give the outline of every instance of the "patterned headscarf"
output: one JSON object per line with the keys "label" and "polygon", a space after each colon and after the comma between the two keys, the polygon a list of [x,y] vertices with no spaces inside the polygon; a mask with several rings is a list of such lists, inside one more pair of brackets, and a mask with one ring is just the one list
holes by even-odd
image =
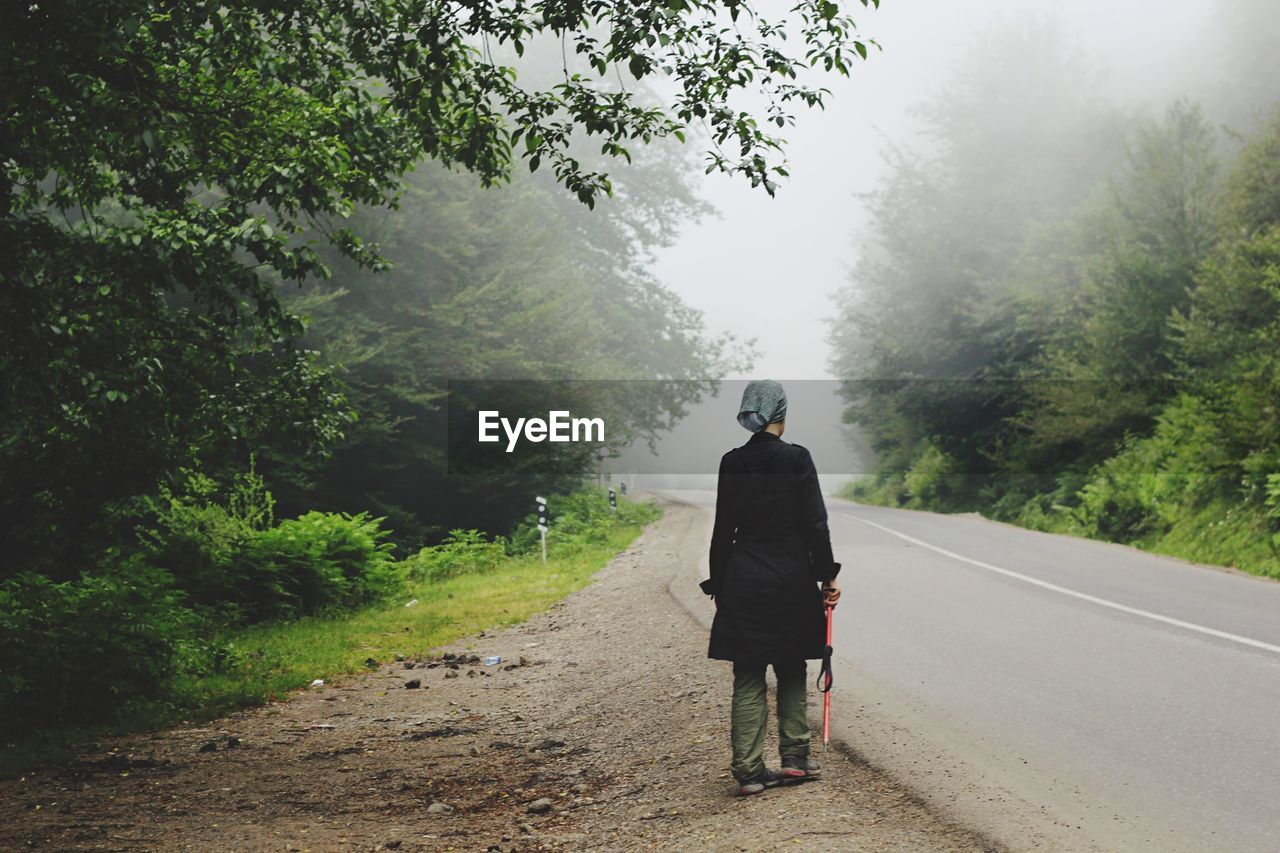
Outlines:
{"label": "patterned headscarf", "polygon": [[737,418],[738,422],[745,428],[754,433],[763,429],[769,424],[779,422],[785,419],[787,411],[787,399],[781,383],[771,380],[759,380],[749,382],[744,391]]}

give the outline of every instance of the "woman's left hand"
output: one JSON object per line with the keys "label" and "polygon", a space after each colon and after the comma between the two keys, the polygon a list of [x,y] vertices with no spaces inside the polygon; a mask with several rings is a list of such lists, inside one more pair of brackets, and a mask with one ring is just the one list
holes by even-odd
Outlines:
{"label": "woman's left hand", "polygon": [[828,607],[835,607],[840,599],[841,595],[841,591],[838,585],[833,581],[828,581],[823,583],[822,592],[824,605]]}

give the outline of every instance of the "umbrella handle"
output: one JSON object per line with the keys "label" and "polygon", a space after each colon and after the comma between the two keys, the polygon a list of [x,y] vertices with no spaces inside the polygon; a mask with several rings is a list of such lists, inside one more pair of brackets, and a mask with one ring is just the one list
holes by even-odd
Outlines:
{"label": "umbrella handle", "polygon": [[817,686],[818,690],[823,693],[829,693],[833,684],[832,659],[833,650],[832,643],[832,618],[833,610],[832,606],[826,606],[826,644],[824,649],[821,667],[818,677]]}

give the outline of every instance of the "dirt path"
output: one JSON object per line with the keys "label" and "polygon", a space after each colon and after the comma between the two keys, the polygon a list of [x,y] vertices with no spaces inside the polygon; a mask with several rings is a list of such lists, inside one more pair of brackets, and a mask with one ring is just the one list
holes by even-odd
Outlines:
{"label": "dirt path", "polygon": [[[502,655],[500,666],[422,659],[391,663],[343,684],[304,691],[287,702],[244,712],[210,724],[121,740],[78,764],[0,783],[0,848],[262,850],[468,850],[597,849],[990,850],[990,843],[929,813],[903,789],[847,752],[833,750],[825,756],[826,780],[736,799],[727,769],[728,665],[705,659],[705,629],[674,596],[696,580],[690,559],[705,543],[705,512],[668,502],[665,517],[599,574],[595,583],[529,623],[494,635],[480,635],[445,651],[452,655]],[[707,607],[694,593],[687,606]]]}

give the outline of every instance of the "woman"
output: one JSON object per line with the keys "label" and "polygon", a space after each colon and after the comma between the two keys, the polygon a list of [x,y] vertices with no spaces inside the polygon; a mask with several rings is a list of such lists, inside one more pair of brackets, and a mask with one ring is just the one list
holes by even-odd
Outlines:
{"label": "woman", "polygon": [[[825,647],[825,605],[835,606],[841,593],[834,580],[841,566],[833,560],[825,507],[813,461],[805,448],[782,440],[788,404],[781,384],[769,380],[749,382],[739,407],[738,422],[754,434],[747,443],[726,453],[720,463],[715,521],[710,551],[710,578],[700,585],[716,604],[708,657],[733,662],[734,682],[731,725],[732,771],[742,795],[758,793],[783,781],[802,781],[818,777],[821,767],[809,757],[810,735],[806,704],[807,684],[806,660],[822,658]],[[764,765],[763,750],[768,713],[765,674],[771,664],[776,676],[781,772],[772,771]]]}

